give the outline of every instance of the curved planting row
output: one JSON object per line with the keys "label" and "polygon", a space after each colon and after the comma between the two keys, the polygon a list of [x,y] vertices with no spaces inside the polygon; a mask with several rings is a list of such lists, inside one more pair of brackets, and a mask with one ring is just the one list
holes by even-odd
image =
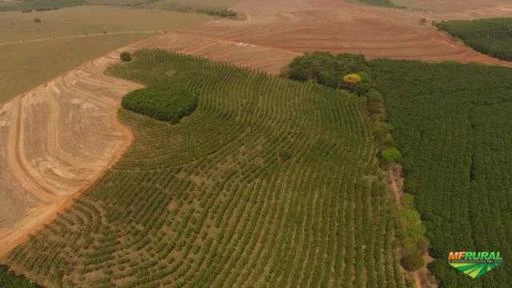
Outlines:
{"label": "curved planting row", "polygon": [[406,287],[396,256],[394,224],[385,184],[378,180],[374,144],[365,119],[365,101],[359,97],[309,84],[301,84],[230,66],[156,50],[135,52],[133,61],[113,68],[110,73],[149,85],[164,79],[178,82],[199,94],[198,107],[194,113],[182,119],[178,126],[123,110],[120,114],[122,121],[131,127],[136,139],[125,157],[92,190],[38,235],[12,253],[6,260],[12,268],[49,287],[261,287]]}

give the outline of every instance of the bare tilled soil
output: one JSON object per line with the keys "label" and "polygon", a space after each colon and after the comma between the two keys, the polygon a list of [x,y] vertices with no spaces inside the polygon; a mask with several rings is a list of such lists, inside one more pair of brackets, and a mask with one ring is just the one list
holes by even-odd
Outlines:
{"label": "bare tilled soil", "polygon": [[242,42],[213,38],[186,32],[178,32],[174,33],[161,34],[144,41],[138,43],[137,46],[141,48],[147,47],[171,50],[185,54],[206,57],[215,61],[226,62],[241,66],[268,72],[274,74],[279,74],[282,68],[289,64],[292,59],[302,54],[301,53],[265,46],[250,44]]}
{"label": "bare tilled soil", "polygon": [[106,169],[126,150],[132,139],[130,131],[119,124],[117,118],[117,112],[121,98],[128,92],[141,86],[140,85],[106,76],[102,72],[116,61],[118,53],[113,53],[79,67],[66,74],[17,97],[3,106],[0,111],[0,197],[2,208],[0,215],[0,238],[2,242],[0,249],[0,256],[26,238],[27,234],[53,218],[58,211],[66,207],[71,197],[83,191],[98,179]]}
{"label": "bare tilled soil", "polygon": [[[442,33],[430,24],[430,21],[454,18],[472,18],[475,11],[483,1],[473,1],[463,10],[449,12],[458,8],[444,0],[447,12],[439,13],[439,4],[434,11],[416,11],[401,9],[387,9],[362,5],[349,4],[342,1],[326,0],[315,1],[311,0],[294,1],[290,0],[270,1],[245,0],[238,3],[235,9],[247,15],[247,21],[238,21],[220,20],[207,22],[183,31],[188,34],[279,49],[301,53],[309,51],[329,51],[335,53],[361,53],[370,58],[384,57],[398,59],[413,59],[429,61],[440,61],[451,60],[463,62],[478,62],[502,65],[510,64],[476,52]],[[489,15],[512,16],[512,10],[507,10],[506,6],[512,8],[512,4],[507,6],[497,2],[488,4],[486,9],[480,11],[478,15],[483,16],[484,10]],[[427,25],[419,23],[423,17],[427,20]]]}

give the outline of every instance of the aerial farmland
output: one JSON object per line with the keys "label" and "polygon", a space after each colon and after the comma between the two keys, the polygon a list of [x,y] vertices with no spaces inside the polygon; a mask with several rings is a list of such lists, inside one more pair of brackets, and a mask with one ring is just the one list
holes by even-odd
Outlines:
{"label": "aerial farmland", "polygon": [[0,287],[418,287],[511,287],[512,199],[509,194],[512,99],[512,4],[505,0],[433,1],[413,0],[276,0],[189,0],[0,0],[0,283]]}

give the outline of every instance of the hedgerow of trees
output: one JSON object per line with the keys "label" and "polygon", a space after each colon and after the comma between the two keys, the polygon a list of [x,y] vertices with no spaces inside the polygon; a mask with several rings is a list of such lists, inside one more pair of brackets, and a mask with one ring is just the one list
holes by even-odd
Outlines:
{"label": "hedgerow of trees", "polygon": [[401,6],[397,5],[391,0],[357,0],[360,2],[365,3],[371,5],[384,7],[395,8],[402,8]]}
{"label": "hedgerow of trees", "polygon": [[439,28],[462,40],[467,45],[480,52],[500,59],[512,61],[512,18],[492,18],[488,19],[463,20],[447,21],[443,21],[437,24]]}
{"label": "hedgerow of trees", "polygon": [[0,11],[20,11],[24,12],[37,11],[48,11],[66,7],[78,6],[83,5],[87,5],[87,0],[24,0],[22,1],[13,1],[12,3],[8,3],[0,4]]}
{"label": "hedgerow of trees", "polygon": [[289,65],[285,71],[285,76],[292,80],[303,82],[311,81],[330,88],[347,90],[351,92],[366,98],[367,108],[371,121],[371,125],[374,137],[379,145],[379,155],[385,164],[399,163],[401,159],[400,151],[394,145],[395,143],[391,134],[393,126],[386,122],[386,112],[383,95],[375,89],[371,79],[367,72],[368,70],[368,63],[363,55],[347,54],[334,55],[327,52],[312,52],[295,58]]}
{"label": "hedgerow of trees", "polygon": [[[376,88],[369,75],[370,67],[363,55],[340,54],[336,56],[325,52],[308,53],[293,60],[285,72],[290,79],[298,81],[312,81],[331,88],[348,90],[366,98],[366,104],[374,139],[377,145],[378,156],[382,167],[388,169],[401,162],[402,156],[392,135],[393,127],[387,120],[387,114],[383,95]],[[404,268],[411,271],[416,270],[424,266],[423,257],[429,246],[428,241],[425,236],[425,228],[419,214],[413,204],[396,207],[395,215],[397,222],[397,235],[401,240],[403,257],[401,262]],[[415,203],[411,199],[408,203]],[[406,195],[407,198],[413,195]]]}

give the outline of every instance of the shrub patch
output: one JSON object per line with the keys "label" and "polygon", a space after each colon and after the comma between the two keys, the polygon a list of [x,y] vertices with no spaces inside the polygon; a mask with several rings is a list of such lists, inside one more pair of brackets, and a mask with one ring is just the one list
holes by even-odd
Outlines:
{"label": "shrub patch", "polygon": [[196,109],[198,101],[198,95],[194,91],[173,83],[165,83],[167,84],[158,85],[136,90],[129,93],[123,98],[122,105],[125,109],[138,113],[149,116],[158,120],[167,121],[174,124],[178,123],[182,117],[189,115]]}

